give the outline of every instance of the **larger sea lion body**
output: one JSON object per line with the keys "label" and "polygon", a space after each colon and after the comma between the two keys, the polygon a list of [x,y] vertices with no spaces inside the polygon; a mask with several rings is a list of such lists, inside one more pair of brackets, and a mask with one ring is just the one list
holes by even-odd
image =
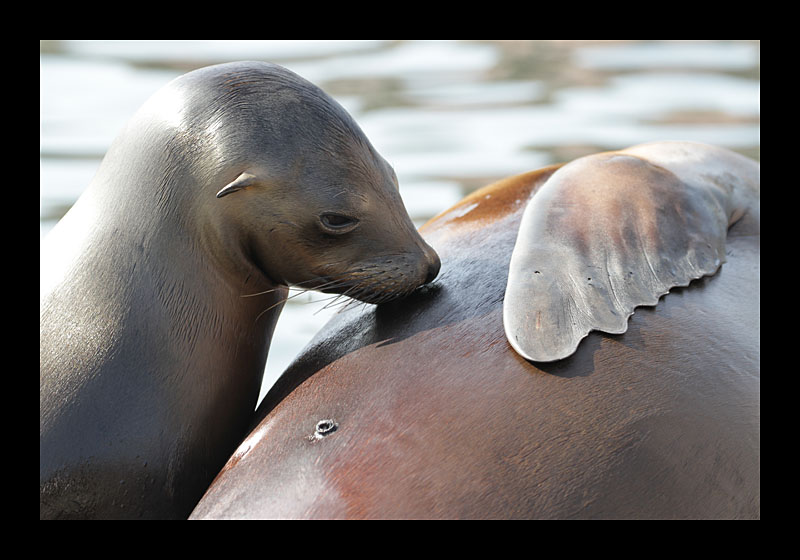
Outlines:
{"label": "larger sea lion body", "polygon": [[[548,363],[530,363],[513,350],[504,334],[503,309],[509,264],[527,199],[555,173],[557,165],[506,180],[477,192],[420,229],[442,258],[442,271],[436,283],[399,304],[345,312],[323,329],[260,404],[258,425],[233,456],[192,514],[193,519],[267,518],[321,519],[467,518],[471,519],[754,518],[760,517],[760,336],[759,270],[760,222],[757,198],[727,233],[726,261],[719,271],[663,296],[655,307],[637,308],[624,334],[589,333],[571,357]],[[749,172],[759,168],[754,162],[744,163]]]}
{"label": "larger sea lion body", "polygon": [[146,103],[112,145],[90,187],[43,243],[40,309],[40,517],[45,518],[185,518],[244,434],[254,410],[271,336],[290,283],[351,295],[367,301],[381,301],[402,295],[436,275],[438,257],[420,238],[404,209],[391,167],[379,156],[349,115],[320,89],[279,66],[254,62],[219,65],[192,72],[170,83]]}

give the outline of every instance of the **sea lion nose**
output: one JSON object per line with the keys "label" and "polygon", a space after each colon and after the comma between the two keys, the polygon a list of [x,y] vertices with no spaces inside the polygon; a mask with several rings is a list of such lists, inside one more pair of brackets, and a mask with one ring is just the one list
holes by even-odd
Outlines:
{"label": "sea lion nose", "polygon": [[426,252],[428,257],[428,267],[427,274],[425,282],[426,284],[432,282],[437,276],[440,270],[441,264],[440,258],[436,252],[431,249],[430,251]]}

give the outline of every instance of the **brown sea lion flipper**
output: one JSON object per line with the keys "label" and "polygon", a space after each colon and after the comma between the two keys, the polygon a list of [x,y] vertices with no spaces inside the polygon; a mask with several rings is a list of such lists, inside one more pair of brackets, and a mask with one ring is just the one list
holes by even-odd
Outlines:
{"label": "brown sea lion flipper", "polygon": [[506,333],[512,347],[528,360],[545,362],[562,359],[575,352],[580,341],[592,330],[618,334],[626,331],[628,319],[638,305],[656,305],[660,297],[674,287],[687,285],[694,279],[714,274],[725,259],[726,228],[749,210],[758,212],[759,164],[726,150],[704,145],[677,142],[647,144],[622,151],[604,153],[578,159],[559,169],[531,198],[522,219],[511,262],[503,312]]}

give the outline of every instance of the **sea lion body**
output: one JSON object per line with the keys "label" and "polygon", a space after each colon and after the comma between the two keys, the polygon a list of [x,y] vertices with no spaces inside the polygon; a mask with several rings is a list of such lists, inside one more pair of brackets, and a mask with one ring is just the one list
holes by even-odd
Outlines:
{"label": "sea lion body", "polygon": [[209,67],[183,75],[152,96],[113,143],[89,188],[42,244],[40,314],[40,517],[45,518],[185,518],[242,437],[253,414],[273,329],[290,284],[348,294],[366,301],[388,300],[411,291],[437,274],[438,258],[417,233],[402,205],[393,170],[374,150],[350,116],[317,87],[279,66],[247,61]]}
{"label": "sea lion body", "polygon": [[372,309],[346,311],[327,325],[283,375],[259,407],[259,423],[223,469],[193,513],[191,519],[271,518],[312,519],[617,519],[760,518],[760,460],[759,213],[756,199],[728,232],[725,263],[717,273],[672,290],[653,307],[637,308],[624,334],[589,333],[569,358],[547,363],[531,363],[515,352],[504,335],[502,311],[510,259],[527,199],[559,168],[555,166],[502,181],[475,193],[420,229],[443,260],[438,281],[401,302]]}

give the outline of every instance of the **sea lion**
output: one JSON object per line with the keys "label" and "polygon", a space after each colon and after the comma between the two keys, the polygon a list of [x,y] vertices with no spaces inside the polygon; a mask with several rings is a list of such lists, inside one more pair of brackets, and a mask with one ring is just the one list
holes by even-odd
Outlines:
{"label": "sea lion", "polygon": [[198,69],[174,80],[147,101],[112,144],[90,186],[42,244],[40,312],[40,518],[185,518],[246,432],[255,407],[271,336],[290,284],[345,295],[376,304],[402,296],[436,277],[439,257],[421,238],[403,207],[394,171],[373,147],[348,113],[319,88],[280,66],[261,62],[239,62]]}
{"label": "sea lion", "polygon": [[[266,396],[257,412],[258,422],[196,507],[190,519],[271,518],[312,519],[589,519],[760,518],[760,225],[757,164],[726,151],[694,144],[656,144],[625,151],[617,171],[629,179],[639,176],[674,184],[674,175],[689,181],[693,161],[704,176],[711,168],[724,186],[756,179],[755,192],[746,196],[724,241],[726,262],[716,271],[662,296],[655,307],[638,307],[622,335],[593,331],[583,338],[571,356],[555,361],[534,362],[518,354],[506,338],[503,315],[510,264],[524,214],[563,166],[553,166],[507,179],[476,192],[419,229],[443,260],[438,280],[397,304],[340,313],[317,335]],[[592,183],[608,163],[607,154],[579,163],[571,179]],[[667,165],[653,174],[644,163],[629,162],[630,153],[648,151]],[[591,252],[577,246],[565,265]],[[674,194],[651,199],[674,203]],[[573,230],[561,230],[574,240]],[[710,167],[708,156],[719,157]]]}

